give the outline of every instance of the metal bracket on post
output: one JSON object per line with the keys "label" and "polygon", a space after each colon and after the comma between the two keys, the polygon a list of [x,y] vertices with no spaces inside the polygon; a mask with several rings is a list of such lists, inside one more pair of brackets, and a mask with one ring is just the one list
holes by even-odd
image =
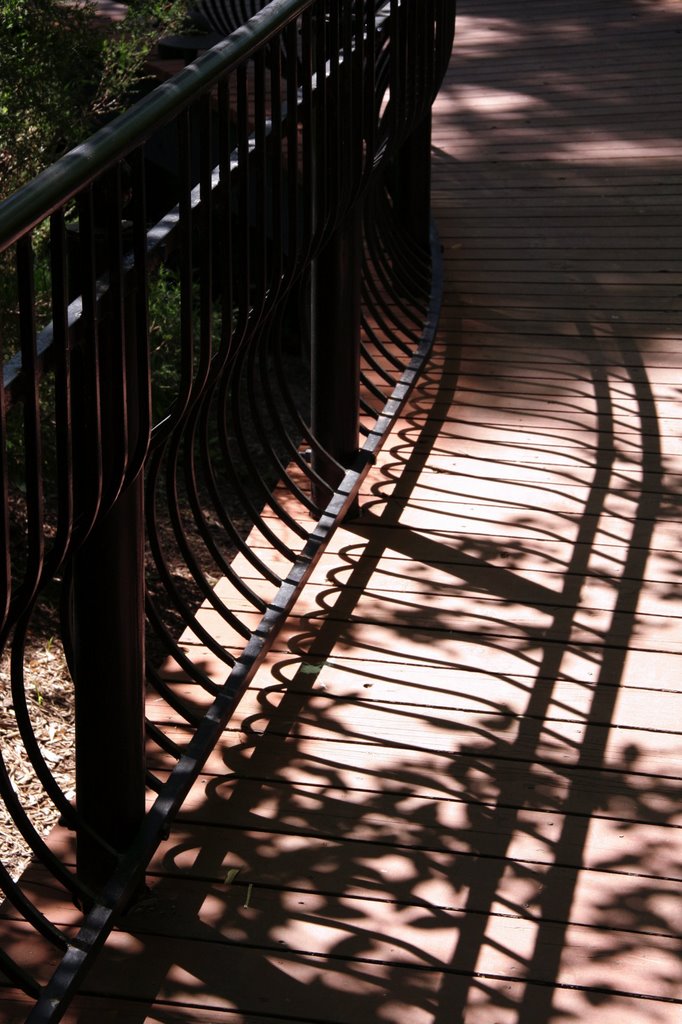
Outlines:
{"label": "metal bracket on post", "polygon": [[361,313],[361,275],[363,252],[361,203],[356,203],[312,265],[312,339],[311,362],[312,386],[312,430],[322,449],[313,451],[313,468],[327,486],[315,485],[312,498],[320,505],[325,506],[342,477],[338,466],[348,467],[352,464],[359,447],[360,343]]}

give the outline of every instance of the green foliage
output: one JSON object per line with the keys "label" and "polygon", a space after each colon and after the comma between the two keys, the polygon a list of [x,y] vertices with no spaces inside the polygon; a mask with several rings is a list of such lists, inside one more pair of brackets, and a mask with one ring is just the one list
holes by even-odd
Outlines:
{"label": "green foliage", "polygon": [[[160,422],[170,411],[179,391],[181,379],[180,363],[182,346],[181,329],[182,302],[180,281],[177,272],[165,265],[161,265],[149,281],[148,317],[153,414],[155,423]],[[200,286],[195,282],[192,289],[192,321],[195,365],[199,361],[201,345],[199,313]],[[216,305],[213,310],[211,330],[211,343],[214,353],[221,344],[222,315]]]}
{"label": "green foliage", "polygon": [[148,303],[150,355],[154,418],[158,421],[167,414],[177,393],[179,382],[181,295],[179,280],[174,272],[162,265],[150,284]]}
{"label": "green foliage", "polygon": [[0,0],[0,199],[6,197],[90,133],[102,117],[123,109],[145,75],[144,65],[150,49],[161,35],[178,27],[186,13],[186,0],[138,0],[121,22],[108,24],[95,16],[95,0]]}
{"label": "green foliage", "polygon": [[[145,77],[145,60],[159,36],[178,27],[186,16],[186,0],[137,0],[122,21],[113,23],[97,17],[95,0],[0,0],[0,202],[99,126],[101,120],[126,107]],[[6,359],[16,349],[17,295],[12,252],[0,253],[0,333]],[[46,233],[44,225],[34,233],[37,317],[40,327],[48,317],[49,280]]]}
{"label": "green foliage", "polygon": [[99,116],[121,110],[121,96],[125,97],[145,76],[144,64],[151,48],[161,35],[179,28],[186,18],[187,10],[185,0],[139,0],[129,10],[124,22],[118,24],[115,30],[103,40],[100,55],[100,70],[97,90],[93,103],[93,111]]}
{"label": "green foliage", "polygon": [[93,75],[101,42],[92,28],[92,6],[87,3],[63,9],[55,0],[3,0],[3,16],[0,22],[0,51],[2,58],[0,69],[0,193],[3,197],[34,175],[86,130],[86,114],[94,89]]}

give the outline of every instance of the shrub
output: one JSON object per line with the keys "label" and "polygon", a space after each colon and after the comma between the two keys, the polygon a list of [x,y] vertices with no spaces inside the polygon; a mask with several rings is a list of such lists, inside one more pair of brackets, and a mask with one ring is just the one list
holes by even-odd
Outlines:
{"label": "shrub", "polygon": [[179,26],[186,14],[185,0],[139,0],[122,21],[108,24],[97,18],[94,0],[2,0],[0,31],[0,199],[6,197],[90,133],[102,117],[124,109],[145,75],[145,60],[158,37]]}

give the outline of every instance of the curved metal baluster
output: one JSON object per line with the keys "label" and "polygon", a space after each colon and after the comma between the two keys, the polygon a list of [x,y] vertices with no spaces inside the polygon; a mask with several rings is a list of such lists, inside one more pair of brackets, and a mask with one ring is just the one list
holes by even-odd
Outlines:
{"label": "curved metal baluster", "polygon": [[[293,374],[289,366],[287,373],[277,358],[282,353],[281,323],[272,327],[269,358],[261,360],[259,366],[260,386],[266,398],[266,408],[276,435],[281,439],[285,449],[284,457],[278,455],[273,451],[273,458],[281,481],[312,516],[319,516],[320,510],[309,494],[305,493],[291,476],[287,468],[292,462],[309,481],[312,471],[309,463],[300,452],[300,443],[303,438],[300,430],[298,442],[291,432],[302,419],[291,419],[291,427],[286,427],[282,414],[288,409],[282,392],[289,392],[292,404],[296,405],[289,383]],[[257,424],[260,434],[267,435],[267,427],[258,419]],[[279,401],[274,391],[277,387]]]}
{"label": "curved metal baluster", "polygon": [[[231,657],[224,649],[196,619],[194,611],[182,596],[174,580],[166,557],[163,552],[158,527],[149,532],[150,549],[169,601],[180,617],[184,626],[189,626],[197,637],[220,660],[231,663]],[[182,549],[184,541],[184,531],[180,517],[178,505],[177,476],[182,438],[179,432],[170,438],[166,446],[165,490],[166,506],[175,539]],[[156,500],[155,495],[148,487],[147,522],[155,527],[155,518],[153,512]],[[245,640],[251,633],[240,623],[234,624]],[[184,544],[184,552],[187,556],[189,550],[188,545]]]}

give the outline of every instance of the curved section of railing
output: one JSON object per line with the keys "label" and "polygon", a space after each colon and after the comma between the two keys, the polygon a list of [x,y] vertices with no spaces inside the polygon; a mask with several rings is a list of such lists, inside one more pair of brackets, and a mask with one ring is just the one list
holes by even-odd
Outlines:
{"label": "curved section of railing", "polygon": [[[438,244],[429,235],[430,108],[449,61],[454,27],[453,0],[274,0],[247,24],[0,206],[0,258],[6,298],[3,332],[4,387],[0,389],[0,531],[0,639],[12,731],[0,757],[0,791],[11,825],[34,856],[27,872],[0,865],[3,983],[36,999],[29,1021],[58,1020],[117,917],[135,897],[150,858],[281,626],[334,526],[353,509],[359,488],[429,349],[439,305]],[[31,635],[48,618],[64,655],[75,714],[75,793],[67,771],[55,770],[48,729],[36,723],[35,679],[31,674]],[[60,814],[60,827],[48,837],[16,787],[17,759]],[[81,909],[80,922],[67,925],[50,911],[61,899]]]}

